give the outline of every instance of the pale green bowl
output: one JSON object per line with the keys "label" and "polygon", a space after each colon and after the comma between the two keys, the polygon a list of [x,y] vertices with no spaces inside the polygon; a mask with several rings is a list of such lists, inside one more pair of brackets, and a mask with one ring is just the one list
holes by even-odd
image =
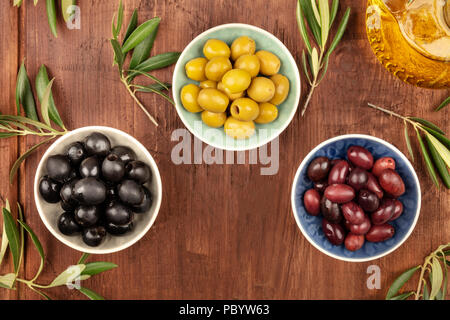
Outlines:
{"label": "pale green bowl", "polygon": [[[283,130],[289,125],[297,109],[300,97],[300,77],[296,62],[289,51],[280,40],[270,33],[260,28],[251,25],[234,23],[232,24],[226,24],[215,27],[204,32],[191,41],[182,53],[175,67],[172,84],[173,86],[172,90],[178,114],[186,127],[193,135],[202,141],[214,147],[226,150],[232,150],[236,151],[247,150],[257,148],[271,141],[280,135]],[[273,122],[269,124],[256,124],[256,132],[251,138],[242,140],[236,140],[226,135],[223,128],[214,129],[207,126],[201,120],[201,113],[191,113],[182,106],[180,95],[182,87],[189,83],[199,83],[187,78],[185,71],[185,64],[190,60],[194,58],[203,56],[202,49],[206,41],[213,38],[223,40],[230,46],[232,41],[241,36],[248,36],[254,39],[256,43],[256,50],[267,50],[277,55],[281,61],[281,67],[279,72],[287,77],[290,83],[290,91],[288,96],[284,103],[278,106],[279,112],[278,118]]]}

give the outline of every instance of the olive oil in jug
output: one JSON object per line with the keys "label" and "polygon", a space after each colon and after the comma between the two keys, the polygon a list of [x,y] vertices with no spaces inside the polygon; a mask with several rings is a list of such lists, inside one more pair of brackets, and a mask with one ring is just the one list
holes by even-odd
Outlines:
{"label": "olive oil in jug", "polygon": [[369,0],[366,12],[366,28],[369,41],[372,48],[379,61],[384,65],[386,69],[405,82],[418,86],[430,88],[450,88],[450,0]]}

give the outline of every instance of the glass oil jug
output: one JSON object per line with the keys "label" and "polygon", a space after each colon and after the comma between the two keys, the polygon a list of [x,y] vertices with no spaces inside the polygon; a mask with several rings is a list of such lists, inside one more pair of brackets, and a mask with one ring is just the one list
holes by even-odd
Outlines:
{"label": "glass oil jug", "polygon": [[378,59],[386,69],[405,82],[421,87],[442,89],[450,87],[450,0],[369,0],[366,12],[366,30],[371,47]]}

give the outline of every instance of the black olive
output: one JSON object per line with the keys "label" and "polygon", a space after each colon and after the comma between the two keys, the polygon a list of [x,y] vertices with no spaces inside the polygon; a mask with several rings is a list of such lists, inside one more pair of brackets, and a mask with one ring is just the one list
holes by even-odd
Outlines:
{"label": "black olive", "polygon": [[88,177],[92,177],[96,178],[100,177],[101,170],[100,169],[100,164],[99,160],[97,156],[92,156],[83,160],[80,165],[79,170],[81,177],[85,178]]}
{"label": "black olive", "polygon": [[128,224],[133,218],[133,213],[129,208],[118,201],[113,201],[106,207],[105,214],[106,222],[110,222],[117,225],[121,225]]}
{"label": "black olive", "polygon": [[95,225],[98,221],[100,217],[100,213],[98,208],[95,206],[87,206],[81,205],[75,209],[74,216],[76,222],[82,227],[89,227]]}
{"label": "black olive", "polygon": [[110,152],[111,146],[109,139],[104,135],[102,133],[94,132],[85,138],[84,144],[86,150],[89,155],[97,155],[101,157],[104,157]]}
{"label": "black olive", "polygon": [[111,153],[117,155],[125,164],[136,159],[136,155],[134,151],[128,147],[124,146],[115,146],[111,151]]}
{"label": "black olive", "polygon": [[68,158],[73,165],[77,165],[81,163],[81,162],[86,156],[86,152],[82,143],[78,142],[73,142],[75,143],[70,144],[66,152],[66,154]]}
{"label": "black olive", "polygon": [[91,205],[96,205],[100,204],[105,201],[106,197],[106,188],[104,183],[92,177],[88,177],[80,180],[75,183],[74,187],[73,192],[75,199],[79,201],[84,204]]}
{"label": "black olive", "polygon": [[51,156],[47,159],[46,166],[47,171],[49,177],[57,181],[62,182],[69,177],[70,173],[72,169],[69,161],[68,158],[62,155],[53,155],[55,156]]}
{"label": "black olive", "polygon": [[142,201],[139,205],[135,205],[131,207],[132,211],[136,213],[143,213],[147,212],[150,208],[152,204],[153,200],[151,192],[144,186],[142,186],[143,192],[144,192],[144,196]]}
{"label": "black olive", "polygon": [[58,219],[58,227],[61,233],[65,235],[71,235],[80,231],[81,231],[81,229],[79,225],[75,222],[73,214],[68,212],[63,212]]}
{"label": "black olive", "polygon": [[113,235],[122,235],[133,229],[133,221],[132,221],[127,224],[123,225],[117,225],[110,222],[105,224],[106,231],[109,233]]}
{"label": "black olive", "polygon": [[78,178],[71,181],[67,182],[61,187],[60,192],[60,197],[62,201],[73,206],[77,204],[79,202],[74,198],[73,194],[73,190],[74,186],[79,179]]}
{"label": "black olive", "polygon": [[138,183],[143,184],[151,180],[151,176],[152,177],[150,168],[143,162],[141,161],[130,161],[126,166],[127,178],[134,180]]}
{"label": "black olive", "polygon": [[104,160],[102,164],[102,174],[105,179],[110,181],[113,182],[119,182],[123,177],[125,173],[125,167],[124,163],[120,160],[118,156],[114,154],[109,154]]}
{"label": "black olive", "polygon": [[143,190],[139,184],[132,180],[124,180],[117,186],[118,195],[121,201],[127,204],[132,205],[137,205],[141,203],[143,199],[144,195],[144,194]]}
{"label": "black olive", "polygon": [[50,203],[56,203],[60,201],[60,192],[61,186],[59,183],[52,179],[47,176],[44,176],[40,181],[39,186],[39,190],[41,195],[44,199],[46,201]]}
{"label": "black olive", "polygon": [[100,226],[95,226],[97,227],[91,227],[83,230],[83,232],[82,237],[84,242],[88,245],[94,247],[100,245],[100,244],[106,235],[106,231],[104,227]]}

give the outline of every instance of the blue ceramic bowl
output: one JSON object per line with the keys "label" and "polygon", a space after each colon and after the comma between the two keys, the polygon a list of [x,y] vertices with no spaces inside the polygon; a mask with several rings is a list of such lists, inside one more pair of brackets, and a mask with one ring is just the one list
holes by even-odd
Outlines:
{"label": "blue ceramic bowl", "polygon": [[[195,137],[212,146],[224,150],[241,151],[257,148],[271,141],[280,135],[292,120],[297,109],[301,93],[299,71],[295,61],[290,52],[280,40],[270,33],[260,28],[248,24],[232,23],[214,27],[200,34],[187,45],[177,62],[173,75],[172,86],[172,91],[178,115],[186,127]],[[187,77],[185,71],[185,64],[193,58],[203,57],[202,49],[208,39],[220,39],[229,45],[239,36],[248,36],[254,39],[256,44],[256,51],[264,49],[276,54],[282,63],[279,73],[285,75],[290,81],[290,90],[286,100],[278,108],[278,118],[270,124],[255,124],[256,132],[250,139],[237,140],[226,135],[223,128],[210,128],[202,122],[200,113],[191,113],[182,106],[180,94],[182,87],[190,83],[199,84]]]}
{"label": "blue ceramic bowl", "polygon": [[[303,234],[312,245],[324,253],[336,259],[353,262],[362,262],[377,259],[394,251],[407,239],[413,230],[419,217],[421,201],[421,194],[419,180],[410,162],[397,148],[383,140],[372,136],[355,134],[349,134],[336,137],[322,142],[307,155],[298,168],[293,184],[291,196],[293,212],[298,226]],[[333,245],[326,239],[321,226],[322,216],[311,216],[306,212],[303,202],[303,196],[306,191],[314,186],[307,176],[307,168],[313,159],[320,156],[326,156],[331,159],[345,159],[347,150],[352,144],[364,147],[372,153],[375,159],[382,157],[393,157],[396,162],[396,169],[405,183],[406,191],[399,199],[404,204],[404,212],[400,217],[391,223],[395,229],[395,235],[387,241],[376,243],[366,242],[362,248],[354,252],[347,250],[344,245],[337,246]]]}

